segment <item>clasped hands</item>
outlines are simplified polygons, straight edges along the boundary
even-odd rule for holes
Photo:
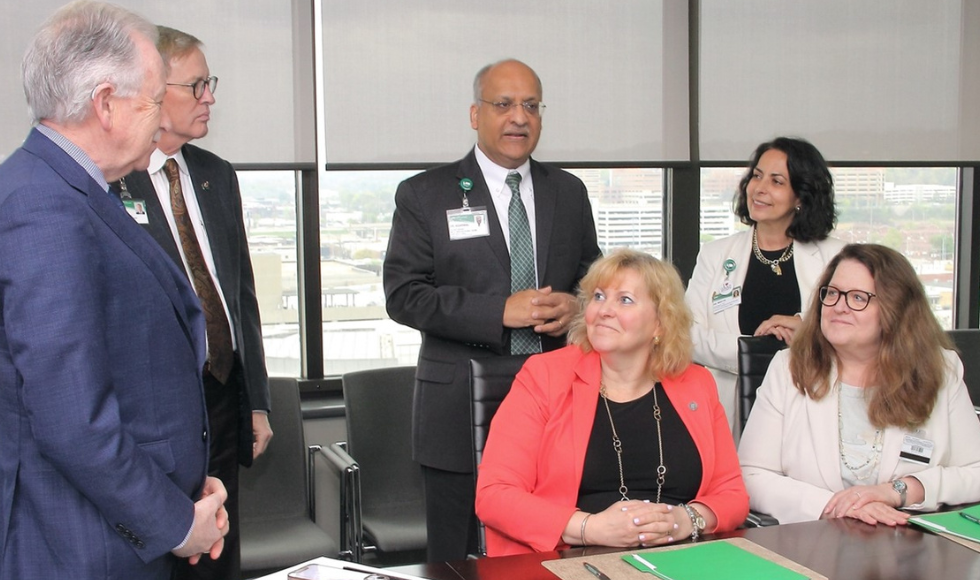
[[[210,476],[206,478],[201,497],[194,505],[195,513],[190,535],[185,544],[179,549],[172,551],[176,556],[188,558],[191,565],[197,564],[204,554],[209,554],[212,559],[218,558],[223,550],[224,536],[229,532],[229,518],[223,503],[227,500],[227,492],[223,484],[219,479]]]
[[[798,316],[774,315],[760,324],[753,334],[755,336],[762,336],[768,334],[774,335],[788,345],[791,344],[795,331],[802,325],[802,319]]]
[[[585,530],[585,539],[588,545],[597,545],[613,547],[643,547],[667,544],[690,536],[693,526],[685,510],[675,506],[636,500],[630,500],[615,503],[601,512],[590,515]]]
[[[569,323],[578,310],[577,300],[571,294],[553,291],[551,286],[536,289],[529,289],[517,292],[508,297],[504,308],[503,325],[508,328],[520,328],[533,327],[534,332],[555,337],[561,336],[566,332]]]
[[[872,525],[880,523],[890,526],[907,524],[910,514],[896,509],[898,494],[891,487],[890,483],[876,485],[854,486],[835,493],[827,503],[821,515],[821,519],[829,519],[850,517]]]

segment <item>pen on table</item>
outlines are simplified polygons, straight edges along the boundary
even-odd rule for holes
[[[980,524],[980,518],[964,512],[959,512],[961,516],[970,521],[975,523]]]
[[[599,570],[599,569],[587,562],[583,562],[583,566],[593,575],[600,580],[611,580],[608,576]]]

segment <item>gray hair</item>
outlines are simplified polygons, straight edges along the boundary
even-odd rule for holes
[[[145,79],[145,67],[132,35],[140,34],[154,44],[157,39],[157,28],[147,20],[119,6],[88,0],[78,0],[61,8],[44,23],[32,39],[22,62],[24,89],[30,111],[35,122],[48,119],[61,124],[83,121],[89,114],[88,106],[95,88],[101,83],[110,82],[118,95],[126,97],[138,94]]]
[[[186,56],[195,48],[201,48],[203,43],[196,37],[190,34],[170,27],[159,25],[157,28],[159,35],[156,46],[168,68],[172,60]]]
[[[516,59],[511,58],[488,64],[480,69],[475,76],[473,84],[474,104],[479,105],[483,97],[483,84],[486,74],[493,68],[501,64],[509,62],[513,62],[521,64],[527,67],[532,73],[537,83],[538,92],[543,93],[542,84],[540,78],[534,70],[524,63]]]

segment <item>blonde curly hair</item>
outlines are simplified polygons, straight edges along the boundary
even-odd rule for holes
[[[661,329],[659,341],[650,343],[650,375],[656,378],[678,376],[691,364],[693,346],[690,334],[692,316],[684,300],[684,287],[678,272],[673,265],[642,252],[626,249],[620,249],[594,262],[585,277],[581,280],[578,293],[579,311],[569,326],[568,342],[578,346],[585,352],[591,352],[593,348],[588,338],[584,315],[586,307],[592,299],[597,288],[611,281],[624,270],[629,269],[637,272],[645,285],[650,299],[654,302]]]

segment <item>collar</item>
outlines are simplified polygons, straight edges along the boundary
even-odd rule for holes
[[[172,158],[176,160],[181,173],[185,176],[190,175],[181,148],[172,155],[168,156],[158,149],[155,149],[151,155],[149,164],[147,170],[150,176],[162,170],[164,165],[168,159]]]
[[[85,170],[88,175],[105,191],[109,192],[109,187],[102,171],[89,156],[79,147],[59,132],[51,127],[40,123],[35,126],[36,130],[49,139],[66,153]]]
[[[478,146],[474,147],[476,159],[482,172],[488,188],[493,195],[502,191],[506,188],[509,196],[509,187],[506,186],[505,179],[508,174],[515,171],[521,175],[522,190],[524,185],[529,183],[528,178],[530,174],[530,158],[514,170],[508,169],[498,165],[491,160]]]

